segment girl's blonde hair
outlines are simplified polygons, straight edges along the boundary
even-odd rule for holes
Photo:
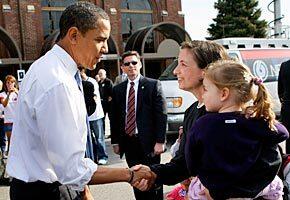
[[[16,79],[13,75],[7,75],[5,78],[3,86],[4,86],[5,93],[6,92],[8,92],[8,89],[6,85],[7,82],[10,81],[15,83],[15,86],[18,90],[19,88],[18,87],[18,83]]]
[[[275,114],[272,110],[272,106],[271,99],[270,95],[262,82],[262,80],[258,78],[253,76],[248,67],[236,61],[230,60],[221,60],[211,64],[206,68],[205,73],[205,77],[211,81],[220,89],[227,87],[232,91],[236,93],[235,102],[240,105],[243,106],[244,112],[250,117],[259,119],[263,119],[268,122],[271,129],[275,129],[274,125],[275,121]],[[255,92],[253,85],[257,85],[259,91]],[[251,100],[253,101],[252,105],[248,106],[244,106]]]

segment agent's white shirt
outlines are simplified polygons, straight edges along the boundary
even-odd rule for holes
[[[18,99],[18,106],[14,123],[7,166],[7,171],[10,176],[26,182],[33,182],[38,180],[50,183],[57,181],[63,184],[71,186],[75,190],[83,190],[84,186],[89,182],[93,174],[97,169],[97,165],[90,159],[84,158],[85,154],[87,134],[86,115],[86,109],[83,95],[79,89],[76,80],[73,78],[77,71],[77,65],[67,52],[63,50],[60,46],[54,44],[54,47],[44,56],[34,62],[23,80]]]
[[[89,121],[93,121],[103,118],[104,116],[103,108],[102,107],[100,94],[99,90],[99,86],[96,80],[90,77],[89,78],[88,76],[87,81],[91,82],[94,86],[94,94],[95,94],[97,99],[96,100],[96,108],[94,113],[93,114],[89,116]]]

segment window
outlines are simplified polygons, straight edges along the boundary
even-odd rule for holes
[[[122,37],[124,46],[125,46],[127,42],[129,37],[136,31],[141,28],[147,26],[152,25],[152,14],[153,12],[150,4],[148,0],[123,0],[121,3],[122,23]],[[152,46],[153,42],[153,36],[149,36],[150,42],[147,41],[146,45]]]
[[[59,21],[62,13],[65,9],[68,6],[78,1],[76,0],[42,0],[41,3],[42,9],[43,29],[44,33],[44,37],[46,37],[54,31],[58,29],[59,29]]]
[[[166,67],[166,68],[163,72],[159,78],[159,80],[163,81],[166,80],[177,80],[177,77],[178,76],[174,75],[173,71],[174,71],[178,64],[178,60],[176,58],[170,65]]]
[[[149,4],[148,0],[123,0],[121,4],[121,9],[136,10],[152,10],[151,7],[150,2]]]

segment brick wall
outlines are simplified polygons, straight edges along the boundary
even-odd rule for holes
[[[169,11],[168,12],[168,16],[167,17],[163,17],[164,21],[170,21],[175,22],[179,24],[184,27],[184,18],[182,16],[178,15],[178,11],[181,11],[181,1],[171,0],[165,0],[166,2],[166,6],[165,10]]]
[[[120,9],[121,1],[119,0],[103,0],[104,4],[104,10],[108,13],[110,17],[111,27],[112,27],[111,32],[111,36],[118,46],[117,48],[121,54],[123,52],[122,39],[121,30],[122,32],[121,25],[121,13]],[[115,8],[117,11],[117,13],[113,15],[110,11],[110,8]]]
[[[8,1],[10,2],[9,4],[12,10],[3,12],[1,6],[1,10],[3,18],[3,23],[2,25],[3,27],[10,35],[16,42],[20,49],[21,46],[19,26],[20,28],[20,26],[18,14],[18,8],[17,1],[13,0],[15,1]],[[9,3],[4,1],[3,4],[7,4]]]
[[[36,59],[39,55],[40,51],[43,41],[42,17],[41,6],[40,1],[36,0],[25,0],[27,1],[22,1],[21,5],[23,26],[22,26],[24,34],[24,45],[25,59],[28,60]],[[27,6],[29,5],[30,6],[34,6],[35,10],[34,12],[28,12]]]
[[[181,1],[171,0],[161,0],[159,1],[153,0],[150,1],[152,7],[153,13],[153,23],[158,23],[164,21],[172,21],[177,23],[184,27],[184,18],[178,15],[178,11],[182,10],[181,9]],[[120,6],[122,0],[96,0],[96,4],[100,6],[104,4],[104,10],[109,14],[111,22],[112,30],[111,34],[113,38],[118,45],[119,52],[122,53],[123,51],[122,38],[121,31],[122,27]],[[116,8],[118,14],[114,15],[113,16],[110,12],[110,8]],[[167,17],[163,17],[161,16],[161,12],[162,10],[166,10],[168,11],[168,15]],[[160,2],[158,3],[155,2]]]
[[[1,8],[0,13],[0,24],[14,39],[18,45],[20,50],[24,53],[24,60],[30,60],[37,59],[40,50],[43,42],[43,30],[42,21],[41,0],[20,0],[21,17],[22,25],[22,33],[20,30],[20,20],[18,10],[18,0],[1,0],[0,4]],[[153,23],[156,23],[164,21],[171,21],[176,22],[182,26],[184,26],[184,18],[178,15],[178,13],[181,9],[181,0],[148,0],[151,2],[153,13]],[[118,52],[123,54],[123,48],[121,30],[122,26],[121,19],[121,12],[120,10],[121,0],[88,0],[100,6],[109,14],[111,21],[112,30],[111,34],[118,47]],[[2,12],[2,4],[9,4],[11,7],[11,11],[7,12]],[[33,5],[35,9],[35,12],[28,12],[27,5]],[[168,10],[168,16],[161,16],[161,10]],[[113,15],[110,11],[110,8],[114,8],[117,10],[117,14]],[[21,43],[21,33],[24,40]],[[0,52],[0,55],[3,55],[3,52]],[[158,37],[157,40],[161,40]]]
[[[11,11],[3,12],[1,7],[2,23],[1,24],[4,28],[16,42],[20,50],[23,55],[24,60],[29,60],[36,59],[39,54],[43,40],[42,25],[42,21],[40,1],[36,0],[32,0],[20,1],[21,19],[18,11],[18,4],[17,0],[12,0],[6,3],[11,6]],[[35,12],[28,12],[27,5],[33,5],[35,8]],[[20,31],[20,25],[22,22],[22,28]],[[22,41],[20,40],[22,36]]]

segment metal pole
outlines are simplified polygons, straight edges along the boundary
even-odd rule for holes
[[[25,59],[25,53],[26,55],[24,44],[25,46],[24,36],[23,21],[22,15],[21,12],[21,5],[20,0],[17,1],[18,11],[18,18],[19,22],[20,36],[20,41],[22,57],[20,58],[19,69],[22,69],[22,60]]]
[[[274,32],[275,38],[281,38],[282,36],[282,23],[281,19],[283,18],[281,14],[281,1],[279,0],[274,0]]]

